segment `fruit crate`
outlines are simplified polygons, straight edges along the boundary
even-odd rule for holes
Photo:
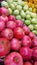
[[[0,61],[0,65],[4,65],[3,61],[2,64]],[[1,8],[1,4],[0,2],[0,6]]]

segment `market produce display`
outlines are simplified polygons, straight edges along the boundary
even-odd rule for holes
[[[0,7],[0,62],[3,63],[1,62],[5,63],[2,65],[37,65],[37,14],[32,12],[32,8],[27,5],[29,4],[25,4],[27,3],[21,0],[5,0],[7,1],[2,1],[1,3],[2,7]]]
[[[37,36],[37,14],[32,12],[32,8],[27,5],[29,4],[25,4],[27,3],[21,0],[20,1],[18,0],[6,0],[7,2],[4,1],[0,4],[3,6],[7,8],[8,8],[8,9],[11,15],[12,14],[17,17],[15,18],[18,20],[22,20],[24,23],[25,24],[29,27],[31,31],[35,33]],[[1,11],[2,13],[2,10]],[[8,14],[9,14],[9,13],[8,12]]]
[[[35,63],[36,65],[37,57],[37,51],[36,53],[37,49],[37,37],[34,33],[30,31],[29,27],[24,24],[22,20],[18,20],[17,21],[16,16],[12,15],[10,15],[10,11],[6,8],[5,7],[1,7],[0,10],[0,15],[1,13],[0,18],[0,59],[1,61],[0,62],[2,62],[2,57],[4,60],[4,65],[28,65],[26,64],[31,65],[33,65]],[[34,61],[35,61],[35,62],[34,63]]]

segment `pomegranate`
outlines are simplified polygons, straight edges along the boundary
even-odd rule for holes
[[[32,52],[33,59],[37,61],[37,47],[34,47],[33,50],[33,54]]]
[[[33,47],[37,47],[37,37],[33,37],[35,38],[31,41],[33,42],[32,45]]]
[[[24,62],[24,65],[32,65],[32,63],[28,62]]]
[[[20,54],[21,54],[24,60],[30,60],[32,56],[32,52],[30,48],[26,47],[22,47],[20,50]]]
[[[8,21],[7,23],[7,27],[13,29],[16,27],[16,23],[13,21]]]
[[[35,36],[33,32],[30,32],[29,35],[32,40]]]
[[[5,55],[9,53],[10,49],[10,44],[9,40],[8,40],[5,38],[0,38],[0,58],[4,57]]]
[[[3,30],[1,34],[4,38],[5,37],[10,40],[13,38],[13,31],[10,29],[7,28]]]
[[[18,27],[23,27],[23,22],[20,20],[16,20],[17,26]]]
[[[6,16],[0,16],[0,21],[2,21],[6,23],[7,21],[8,23],[8,17]]]
[[[2,6],[0,11],[1,13],[0,14],[6,16],[10,15],[9,14],[9,10],[7,8],[3,7]]]
[[[0,21],[0,31],[2,31],[5,27],[5,23],[2,21]]]
[[[23,27],[23,28],[25,32],[25,33],[27,36],[30,32],[29,26],[28,28],[25,24]]]
[[[23,60],[21,55],[17,52],[13,52],[7,56],[4,61],[4,64],[7,65],[23,65]]]
[[[19,39],[22,39],[25,34],[23,29],[20,27],[18,27],[14,29],[14,36]]]
[[[15,21],[16,19],[14,15],[11,15],[8,17],[9,21]]]
[[[30,37],[26,35],[25,35],[22,40],[22,45],[24,46],[31,47],[32,43]]]
[[[12,50],[16,50],[16,51],[20,49],[21,45],[21,41],[17,40],[19,39],[13,38],[11,41],[11,48]]]

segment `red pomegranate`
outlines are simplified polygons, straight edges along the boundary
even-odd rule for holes
[[[32,43],[32,42],[29,36],[25,35],[22,40],[22,45],[24,46],[31,47]]]
[[[21,55],[17,52],[13,52],[7,56],[4,61],[4,64],[7,65],[23,65],[23,60]]]
[[[29,35],[32,41],[34,39],[35,35],[33,32],[30,32]]]
[[[11,49],[16,51],[20,49],[21,45],[21,41],[15,38],[12,39],[10,45],[11,43]]]
[[[8,21],[15,21],[16,19],[14,15],[9,15],[8,19],[10,20]]]
[[[19,39],[22,39],[23,38],[25,34],[23,29],[20,27],[18,27],[14,29],[14,36]]]
[[[0,14],[6,16],[10,15],[9,14],[9,10],[7,8],[3,7],[1,7],[0,11],[1,13]]]
[[[23,22],[20,20],[16,20],[15,22],[17,23],[17,27],[23,27]]]
[[[8,23],[8,17],[6,16],[0,16],[0,21],[2,21],[6,23],[7,21]]]
[[[9,53],[10,49],[10,44],[9,40],[8,40],[5,38],[0,38],[0,58],[1,58],[5,56]]]
[[[2,37],[4,37],[10,40],[13,38],[13,33],[12,29],[7,28],[5,29],[1,32]]]
[[[30,32],[29,26],[28,28],[25,24],[23,27],[23,28],[25,32],[25,33],[27,36]]]
[[[21,54],[24,60],[30,60],[32,56],[32,50],[30,48],[26,47],[22,47],[20,50],[20,54]]]
[[[16,29],[16,23],[13,21],[8,21],[6,26],[9,28],[11,28],[13,30],[15,27]]]

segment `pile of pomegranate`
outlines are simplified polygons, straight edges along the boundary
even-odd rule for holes
[[[37,65],[37,36],[35,36],[35,34],[29,30],[31,29],[27,28],[29,27],[24,24],[23,23],[21,20],[16,20],[15,16],[11,15],[9,15],[9,13],[8,9],[7,9],[3,7],[1,7],[0,10],[0,61],[1,63],[3,57],[4,59],[4,65]]]

